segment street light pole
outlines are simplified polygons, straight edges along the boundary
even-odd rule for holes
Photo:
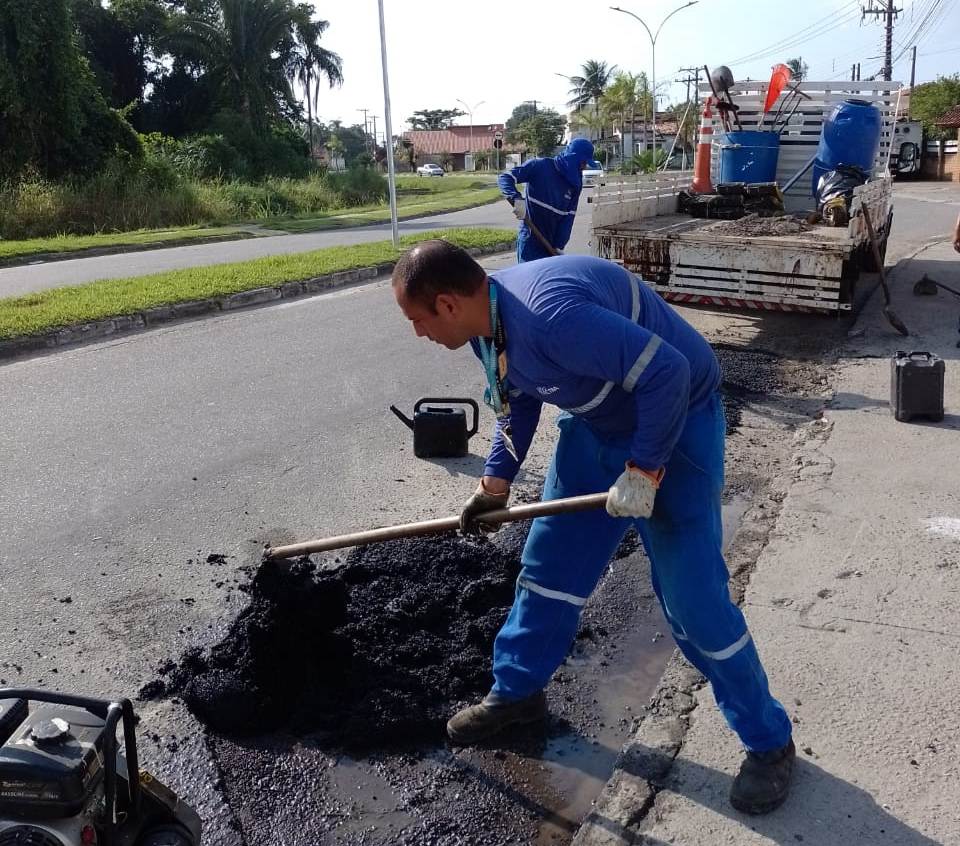
[[[391,108],[389,88],[385,30],[383,0],[378,0],[379,22],[381,46],[382,69],[384,96],[385,123],[388,170],[389,193],[393,247],[399,250],[399,237],[396,192],[396,180],[393,143]]]
[[[699,0],[691,0],[685,4],[675,9],[666,16],[661,22],[655,33],[651,31],[645,22],[636,14],[628,10],[619,7],[611,6],[610,9],[629,15],[641,23],[649,36],[651,43],[651,79],[653,154],[654,164],[656,164],[657,142],[657,127],[656,120],[657,116],[655,54],[656,41],[666,21],[678,12],[684,9],[696,4]]]
[[[473,153],[473,112],[481,105],[485,103],[485,101],[480,101],[471,108],[466,102],[458,98],[455,100],[464,106],[469,116],[470,123],[469,136],[469,144],[471,157]]]

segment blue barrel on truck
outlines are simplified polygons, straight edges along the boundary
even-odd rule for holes
[[[775,182],[779,152],[779,134],[771,131],[744,131],[726,132],[724,143],[720,144],[719,183],[743,182],[748,183]]]
[[[840,165],[854,165],[872,176],[874,160],[879,146],[882,127],[882,117],[878,107],[868,102],[856,99],[848,99],[835,106],[824,122],[812,173],[811,194],[819,202],[817,187],[820,177]]]

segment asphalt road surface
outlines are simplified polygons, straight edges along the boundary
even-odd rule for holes
[[[427,395],[475,396],[480,388],[480,371],[469,352],[450,353],[416,338],[395,307],[390,289],[382,281],[261,309],[222,315],[0,365],[4,424],[0,431],[0,634],[5,645],[0,671],[3,682],[129,696],[153,676],[154,666],[190,645],[213,640],[246,600],[236,589],[242,565],[255,563],[264,541],[279,542],[452,513],[472,488],[486,450],[484,434],[472,441],[472,456],[457,462],[412,461],[410,433],[386,409],[392,401],[409,410],[416,398]],[[161,706],[148,716],[151,727],[172,727],[177,739],[147,752],[148,760],[175,759],[183,765],[179,780],[213,826],[225,833],[232,817],[214,783],[220,777],[195,731],[185,729],[173,706]],[[928,237],[946,232],[956,215],[955,193],[946,200],[898,200],[888,260],[894,260]],[[544,436],[528,462],[532,478],[543,472],[551,439]],[[215,570],[204,559],[213,551],[229,556],[227,569]],[[573,249],[585,242],[586,215],[582,215]],[[235,250],[260,241],[209,247]],[[485,412],[481,432],[487,432],[491,419]],[[814,326],[799,316],[793,326]]]

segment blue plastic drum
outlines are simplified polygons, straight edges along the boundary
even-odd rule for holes
[[[817,184],[822,175],[840,165],[855,165],[871,175],[881,136],[882,118],[880,111],[875,105],[862,100],[848,99],[836,105],[824,122],[812,174],[811,193],[817,199]]]
[[[778,133],[767,131],[744,131],[726,132],[724,143],[720,144],[719,179],[720,183],[738,182],[755,183],[775,181],[779,151],[780,141]]]

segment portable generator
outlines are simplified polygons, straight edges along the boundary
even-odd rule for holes
[[[201,822],[195,811],[149,773],[138,768],[134,710],[129,699],[114,701],[32,689],[0,689],[0,846],[200,846]],[[117,729],[122,722],[123,749],[118,746]]]

